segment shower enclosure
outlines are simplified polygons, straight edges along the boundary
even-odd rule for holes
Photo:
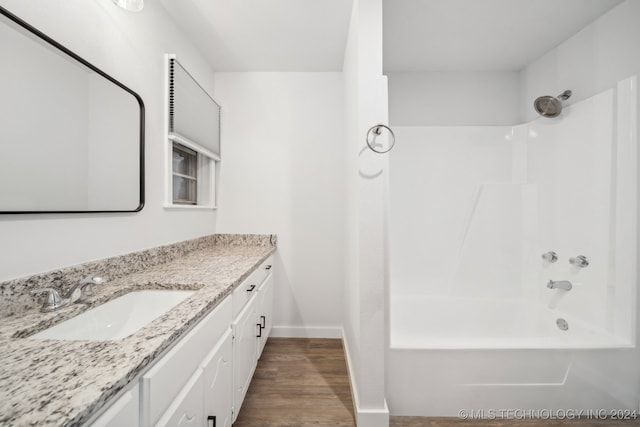
[[[634,23],[640,18],[640,5],[634,1],[615,2],[600,16],[511,74],[519,120],[509,124],[476,123],[461,126],[459,117],[440,115],[438,121],[400,114],[420,95],[431,93],[421,101],[438,103],[438,93],[447,93],[446,88],[409,91],[407,82],[435,80],[451,81],[444,71],[389,70],[390,121],[398,142],[389,155],[389,219],[388,348],[386,356],[386,391],[391,415],[453,416],[494,418],[640,416],[640,356],[637,350],[637,165],[638,96],[636,75],[640,72],[640,51],[633,47],[640,34]],[[385,5],[385,13],[398,13],[392,6]],[[385,23],[385,32],[393,34],[394,27]],[[473,79],[477,73],[471,69],[466,75]],[[485,4],[495,6],[501,2],[488,0]],[[432,8],[444,2],[430,1]]]

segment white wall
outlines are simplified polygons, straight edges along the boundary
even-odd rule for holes
[[[536,97],[543,95],[557,95],[568,89],[573,90],[573,96],[565,103],[568,105],[587,98],[606,89],[614,87],[618,81],[640,72],[640,26],[637,22],[640,18],[640,2],[633,0],[627,0],[601,17],[561,44],[527,66],[520,73],[520,121],[529,121],[535,118],[536,114],[532,106]]]
[[[354,362],[359,360],[361,351],[359,343],[360,329],[360,299],[358,258],[359,254],[358,245],[358,178],[357,174],[358,166],[358,152],[356,148],[358,129],[358,72],[359,66],[358,55],[359,23],[357,8],[358,0],[354,0],[343,66],[343,87],[345,99],[345,134],[346,138],[343,154],[346,160],[345,165],[345,197],[344,213],[346,225],[345,232],[345,284],[343,306],[343,323],[345,351],[349,368],[351,385],[352,390],[357,390],[358,365]]]
[[[139,13],[129,13],[115,6],[111,0],[0,0],[0,4],[138,93],[143,98],[146,108],[146,206],[140,213],[110,214],[36,215],[0,215],[0,281],[173,242],[197,237],[215,232],[215,213],[211,211],[166,210],[162,208],[164,189],[164,53],[174,52],[206,88],[213,88],[213,76],[209,67],[184,36],[176,29],[169,16],[157,2],[146,2],[145,9]]]
[[[386,406],[384,387],[384,351],[386,343],[385,305],[387,264],[386,253],[386,225],[388,156],[374,153],[366,147],[365,138],[370,127],[378,123],[388,124],[387,80],[382,74],[382,0],[354,0],[349,34],[344,64],[344,87],[347,110],[345,155],[347,159],[346,167],[347,205],[345,210],[348,225],[346,255],[347,262],[344,328],[345,334],[344,338],[358,425],[370,427],[388,425],[388,410]]]
[[[343,207],[345,202],[344,183],[344,112],[341,73],[224,73],[216,73],[215,91],[216,99],[222,106],[222,161],[219,172],[218,215],[218,232],[273,233],[278,234],[277,279],[274,325],[278,334],[307,336],[322,335],[338,336],[342,320],[341,303],[344,290],[344,224]]]
[[[487,71],[483,72],[467,71],[424,71],[422,72],[392,72],[388,74],[389,82],[389,109],[390,123],[394,126],[449,126],[464,125],[468,126],[479,125],[512,125],[518,121],[519,84],[518,73],[514,71]]]

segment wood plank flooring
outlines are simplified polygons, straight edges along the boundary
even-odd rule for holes
[[[345,360],[341,340],[327,339],[307,339],[269,338],[257,367],[234,427],[289,427],[320,426],[355,427],[354,412]]]
[[[341,340],[314,339],[269,338],[234,427],[295,427],[318,426],[355,427],[354,412],[345,359]],[[611,420],[485,420],[467,421],[455,418],[391,417],[390,427],[460,427],[464,426],[485,427],[593,427],[618,426],[623,427],[640,425],[640,420],[625,421]]]

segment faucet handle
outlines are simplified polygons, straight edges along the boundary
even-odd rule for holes
[[[86,283],[80,288],[81,292],[81,296],[78,301],[82,301],[85,299],[90,296],[93,296],[94,292],[93,291],[93,284],[91,283]]]
[[[106,282],[102,277],[92,274],[85,277],[80,283],[81,295],[77,302],[82,302],[86,300],[86,299],[94,294],[93,290],[93,286],[102,284]]]
[[[569,263],[577,267],[584,268],[588,266],[589,266],[589,261],[587,257],[582,255],[578,255],[577,257],[573,257],[569,259]]]
[[[80,281],[80,285],[84,285],[88,284],[90,285],[99,284],[97,285],[102,284],[106,282],[106,280],[102,277],[95,274],[90,274],[86,276]]]
[[[31,294],[47,293],[43,301],[41,308],[41,312],[51,312],[55,310],[68,304],[68,300],[62,298],[56,289],[52,288],[37,288],[39,289],[32,290]]]
[[[543,254],[542,254],[541,258],[545,261],[551,263],[555,263],[558,259],[557,253],[553,251],[549,251]]]

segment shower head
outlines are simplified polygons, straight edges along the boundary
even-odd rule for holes
[[[534,107],[537,113],[544,117],[552,118],[556,117],[561,114],[562,108],[562,101],[565,101],[570,98],[572,94],[572,90],[566,90],[561,94],[556,97],[550,96],[542,96],[537,98],[534,102]]]

